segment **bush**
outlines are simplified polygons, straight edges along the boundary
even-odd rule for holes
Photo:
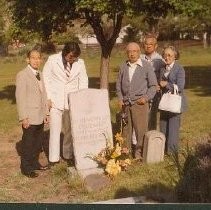
[[[211,201],[211,140],[208,140],[208,142],[204,144],[198,144],[194,153],[188,155],[184,164],[182,176],[177,186],[177,193],[179,202],[200,203],[210,203]]]

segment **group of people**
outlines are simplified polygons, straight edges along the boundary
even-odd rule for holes
[[[159,101],[164,93],[173,92],[173,87],[176,83],[178,87],[178,91],[182,98],[181,113],[175,113],[160,110],[160,131],[165,134],[166,139],[165,152],[170,153],[178,149],[179,132],[180,124],[181,114],[186,109],[186,102],[184,94],[185,78],[185,72],[182,66],[178,62],[179,54],[174,46],[166,46],[163,50],[162,55],[160,55],[156,52],[157,46],[157,40],[155,36],[150,35],[145,37],[143,49],[144,48],[145,53],[141,54],[141,50],[138,43],[132,42],[127,45],[126,51],[128,60],[120,66],[119,74],[117,79],[116,86],[117,93],[120,107],[124,113],[124,117],[127,116],[127,123],[123,129],[123,135],[126,140],[124,145],[131,149],[134,158],[138,159],[142,159],[144,135],[147,131],[157,129],[157,117]]]
[[[22,145],[21,162],[20,166],[22,174],[28,177],[33,178],[38,176],[37,170],[46,170],[60,161],[60,137],[62,126],[65,131],[62,147],[63,154],[63,158],[69,161],[74,158],[71,135],[68,99],[68,93],[88,88],[88,78],[85,65],[83,59],[79,58],[81,53],[79,45],[74,42],[68,42],[64,46],[61,52],[50,56],[44,66],[42,72],[40,71],[41,59],[41,54],[39,50],[35,48],[30,51],[27,55],[27,67],[18,73],[16,79],[16,97],[19,119],[22,126],[23,133],[22,138]],[[166,92],[173,90],[173,84],[177,84],[179,89],[179,93],[184,97],[183,91],[185,83],[185,73],[183,68],[177,61],[179,55],[177,51],[173,46],[169,46],[164,49],[162,56],[156,52],[157,46],[157,41],[155,36],[147,36],[144,41],[144,48],[145,54],[141,54],[139,43],[132,42],[127,45],[126,50],[128,60],[121,65],[116,84],[116,89],[120,107],[126,114],[128,122],[124,128],[123,134],[126,139],[125,142],[129,149],[134,150],[134,157],[138,159],[142,158],[143,143],[144,135],[148,129],[157,129],[157,119],[158,105],[161,95]],[[166,151],[170,151],[178,146],[180,119],[181,114],[176,114],[164,111],[160,111],[160,129],[165,135],[167,140]],[[50,124],[49,151],[49,164],[43,167],[38,160],[42,145],[45,123]],[[182,111],[185,107],[184,100],[182,100]]]
[[[18,73],[16,79],[16,97],[19,119],[22,125],[23,134],[22,137],[22,143],[21,162],[20,166],[22,174],[33,179],[38,176],[37,170],[46,170],[60,161],[60,135],[63,121],[65,135],[63,141],[63,157],[67,160],[71,160],[73,157],[72,143],[71,139],[69,110],[68,101],[68,94],[78,90],[88,88],[88,78],[85,65],[83,60],[79,58],[81,51],[79,45],[74,42],[69,42],[64,45],[62,52],[50,56],[45,64],[42,72],[40,71],[41,59],[41,54],[39,49],[33,48],[27,55],[27,67]],[[50,123],[49,152],[49,164],[43,167],[39,162],[39,155],[42,148],[42,142],[44,138],[44,123]]]

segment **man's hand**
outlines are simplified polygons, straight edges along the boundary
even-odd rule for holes
[[[146,98],[142,97],[136,101],[137,104],[142,105],[146,104],[147,102]]]
[[[26,119],[24,119],[22,120],[22,124],[23,128],[28,129],[30,125],[27,117]]]
[[[124,104],[122,100],[119,100],[118,103],[120,109],[123,109],[121,108],[125,105]]]
[[[50,116],[48,115],[47,114],[44,120],[44,124],[49,124],[50,120]]]
[[[52,107],[52,103],[51,99],[48,99],[47,101],[47,105],[49,110],[49,112]]]
[[[166,81],[160,81],[160,86],[163,87],[167,87],[165,86],[169,83]]]

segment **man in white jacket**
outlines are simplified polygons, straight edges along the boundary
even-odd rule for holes
[[[62,127],[62,115],[69,115],[68,96],[69,92],[79,91],[77,90],[88,88],[88,77],[86,71],[85,65],[83,60],[79,58],[81,52],[80,48],[78,44],[74,42],[69,42],[64,45],[63,51],[57,54],[51,55],[48,59],[44,66],[43,72],[44,80],[45,85],[47,94],[48,102],[48,106],[50,110],[50,120],[51,118],[50,127],[49,152],[49,159],[50,165],[54,165],[55,163],[59,162],[60,156],[60,135]],[[72,146],[72,142],[71,138],[64,137],[63,146],[63,157],[69,160],[73,158]],[[65,129],[69,131],[70,133],[70,129]]]

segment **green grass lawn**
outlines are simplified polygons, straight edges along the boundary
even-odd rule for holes
[[[84,187],[82,182],[76,178],[72,178],[67,175],[65,164],[61,165],[52,172],[51,185],[46,185],[40,194],[36,195],[38,201],[41,201],[52,193],[56,194],[60,183],[64,183],[68,184],[69,190],[78,196],[71,198],[70,196],[69,202],[79,203],[130,196],[147,195],[162,203],[163,196],[169,201],[174,200],[174,188],[178,179],[178,175],[175,168],[170,167],[169,163],[170,159],[166,158],[163,163],[151,165],[144,165],[136,164],[132,165],[129,171],[121,173],[112,183],[112,184],[99,192],[89,193]],[[211,87],[202,82],[201,84],[193,84],[186,88],[185,92],[187,96],[189,107],[187,112],[183,114],[180,137],[181,137],[181,147],[184,148],[188,141],[190,145],[202,140],[210,133],[211,123],[211,111],[210,107],[211,101]],[[0,58],[0,135],[12,135],[18,127],[16,107],[14,98],[15,82],[15,74],[26,65],[23,57],[18,57]],[[191,70],[204,72],[211,71],[211,50],[198,47],[188,47],[181,50],[181,64]],[[115,122],[115,115],[118,110],[117,105],[117,100],[115,96],[115,83],[119,64],[123,61],[125,56],[123,52],[114,48],[111,58],[110,69],[110,94],[111,98],[110,102],[112,117],[112,121]],[[85,60],[90,81],[90,87],[99,87],[99,76],[100,58],[99,51],[92,49],[88,49],[81,55]],[[22,201],[18,199],[11,197],[1,188],[0,193],[0,200],[11,201]],[[9,180],[15,180],[16,185],[22,189],[22,176],[16,174],[11,176]],[[209,78],[205,76],[202,80],[208,82]]]

